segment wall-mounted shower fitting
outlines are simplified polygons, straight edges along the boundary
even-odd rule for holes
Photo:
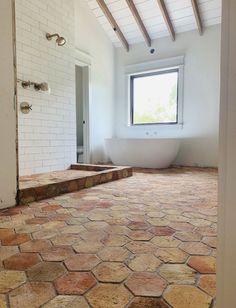
[[[63,37],[62,37],[58,34],[57,33],[53,34],[46,33],[46,36],[47,40],[50,40],[48,41],[52,40],[53,37],[56,37],[56,43],[59,45],[57,46],[62,46],[66,44],[66,39]]]
[[[21,112],[25,114],[28,114],[32,109],[32,105],[31,105],[27,102],[22,102],[20,105]]]
[[[25,89],[27,89],[31,87],[32,86],[34,86],[34,89],[37,91],[49,92],[50,91],[49,86],[46,82],[40,83],[28,81],[24,81],[24,80],[19,79],[16,81],[21,82],[22,87]]]

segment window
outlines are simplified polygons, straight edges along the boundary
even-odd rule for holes
[[[178,124],[179,120],[178,113],[178,92],[179,68],[172,69],[164,70],[149,73],[130,75],[130,86],[131,104],[130,108],[131,114],[131,124],[134,125],[163,124]]]

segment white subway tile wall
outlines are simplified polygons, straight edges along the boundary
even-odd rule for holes
[[[51,93],[37,92],[33,89],[23,89],[18,82],[18,107],[19,111],[18,115],[19,143],[19,161],[20,175],[28,175],[45,172],[67,169],[70,165],[76,161],[76,127],[75,96],[74,23],[74,0],[16,0],[16,38],[17,60],[17,75],[19,79],[35,81],[36,82],[47,82],[51,88]],[[66,38],[67,42],[65,46],[59,47],[54,40],[48,41],[45,36],[48,31],[50,34],[57,33]],[[32,111],[28,114],[22,114],[19,107],[21,102],[27,101],[32,107]]]

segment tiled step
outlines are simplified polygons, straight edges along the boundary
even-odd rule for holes
[[[18,194],[20,204],[27,204],[31,202],[38,201],[49,198],[76,191],[87,188],[104,183],[117,180],[131,176],[133,175],[132,168],[128,167],[123,167],[99,165],[79,164],[73,164],[69,170],[64,171],[60,171],[36,175],[23,177],[20,178],[20,186]]]

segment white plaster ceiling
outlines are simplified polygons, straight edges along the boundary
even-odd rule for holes
[[[129,44],[133,44],[143,42],[144,39],[125,0],[104,0]],[[134,2],[152,40],[153,39],[169,36],[169,33],[164,22],[162,15],[156,0],[134,0]],[[166,0],[165,3],[176,34],[196,29],[197,30],[196,22],[191,4],[191,0]],[[199,7],[204,28],[213,25],[221,23],[221,10],[222,0],[198,0]],[[86,0],[89,6],[109,37],[116,47],[120,47],[121,44],[116,34],[113,30],[110,24],[99,7],[96,0]]]

